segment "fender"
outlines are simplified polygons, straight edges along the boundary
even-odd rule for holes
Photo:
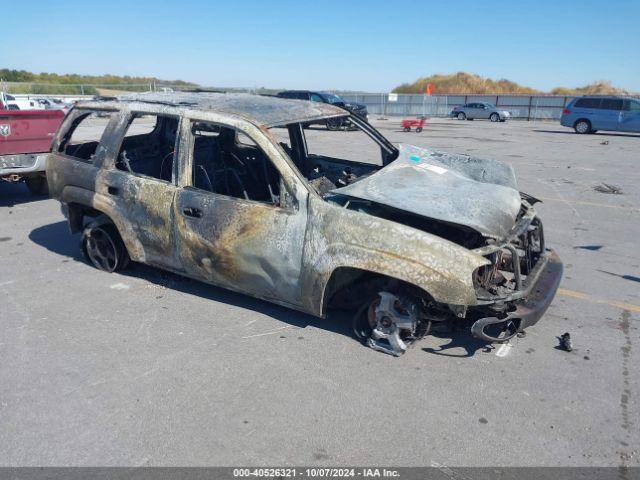
[[[144,250],[142,245],[134,231],[130,228],[129,223],[123,220],[123,216],[119,213],[117,205],[112,199],[105,195],[76,186],[65,186],[62,191],[60,197],[60,201],[65,205],[77,204],[89,207],[100,212],[109,217],[116,227],[128,252],[130,257],[133,261],[144,262],[145,258]],[[69,220],[72,221],[72,213],[69,211]]]
[[[309,223],[305,244],[309,246],[305,249],[301,281],[302,297],[308,310],[320,316],[324,313],[326,288],[335,270],[342,267],[353,268],[398,279],[424,290],[437,301],[446,304],[471,306],[478,304],[472,278],[474,270],[489,263],[487,259],[459,245],[429,233],[385,219],[364,213],[335,206],[322,201],[316,202],[312,200],[310,204],[314,221]]]
[[[475,305],[477,300],[472,282],[472,275],[474,268],[466,268],[459,264],[454,268],[442,271],[408,258],[401,257],[393,253],[343,244],[334,244],[327,251],[318,264],[314,268],[316,276],[310,298],[312,303],[309,307],[319,316],[326,311],[325,296],[327,286],[335,270],[344,267],[353,268],[394,278],[416,286],[429,293],[436,301],[447,304],[462,305]],[[478,262],[477,266],[481,266],[485,262]]]

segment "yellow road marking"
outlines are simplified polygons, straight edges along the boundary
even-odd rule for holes
[[[560,295],[587,301],[593,303],[609,305],[619,309],[631,311],[640,313],[640,306],[632,304],[621,302],[604,300],[592,297],[589,295],[584,293],[561,288],[556,291]]]
[[[545,201],[552,201],[571,204],[590,206],[617,209],[631,211],[636,212],[640,212],[640,208],[615,205],[602,204],[594,202],[574,200],[569,200],[560,198],[542,197],[538,196],[539,199]]]

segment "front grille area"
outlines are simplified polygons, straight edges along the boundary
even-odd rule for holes
[[[541,223],[537,217],[525,214],[519,219],[518,223],[514,229],[514,233],[506,243],[490,245],[483,250],[489,250],[484,256],[492,263],[479,268],[474,275],[474,282],[479,300],[492,300],[509,296],[523,289],[526,278],[536,265],[545,250],[543,228]]]

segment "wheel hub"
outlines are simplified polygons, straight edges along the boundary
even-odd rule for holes
[[[417,306],[411,301],[407,299],[402,299],[391,293],[383,291],[379,293],[379,298],[371,303],[368,310],[368,318],[369,324],[372,328],[371,333],[367,340],[367,345],[376,350],[396,356],[402,355],[407,350],[407,345],[403,339],[415,332],[418,323]]]
[[[86,249],[89,258],[96,267],[106,271],[114,271],[117,263],[117,253],[115,245],[109,236],[101,229],[98,228],[91,231],[91,233],[87,236]]]

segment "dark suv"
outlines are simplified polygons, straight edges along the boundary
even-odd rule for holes
[[[358,116],[368,122],[368,113],[366,105],[351,103],[347,103],[339,96],[335,94],[324,92],[318,92],[303,90],[290,90],[280,92],[276,95],[281,98],[305,100],[316,102],[325,103],[337,106],[346,110]],[[350,126],[335,120],[330,120],[326,122],[327,129],[336,130],[343,127]]]

